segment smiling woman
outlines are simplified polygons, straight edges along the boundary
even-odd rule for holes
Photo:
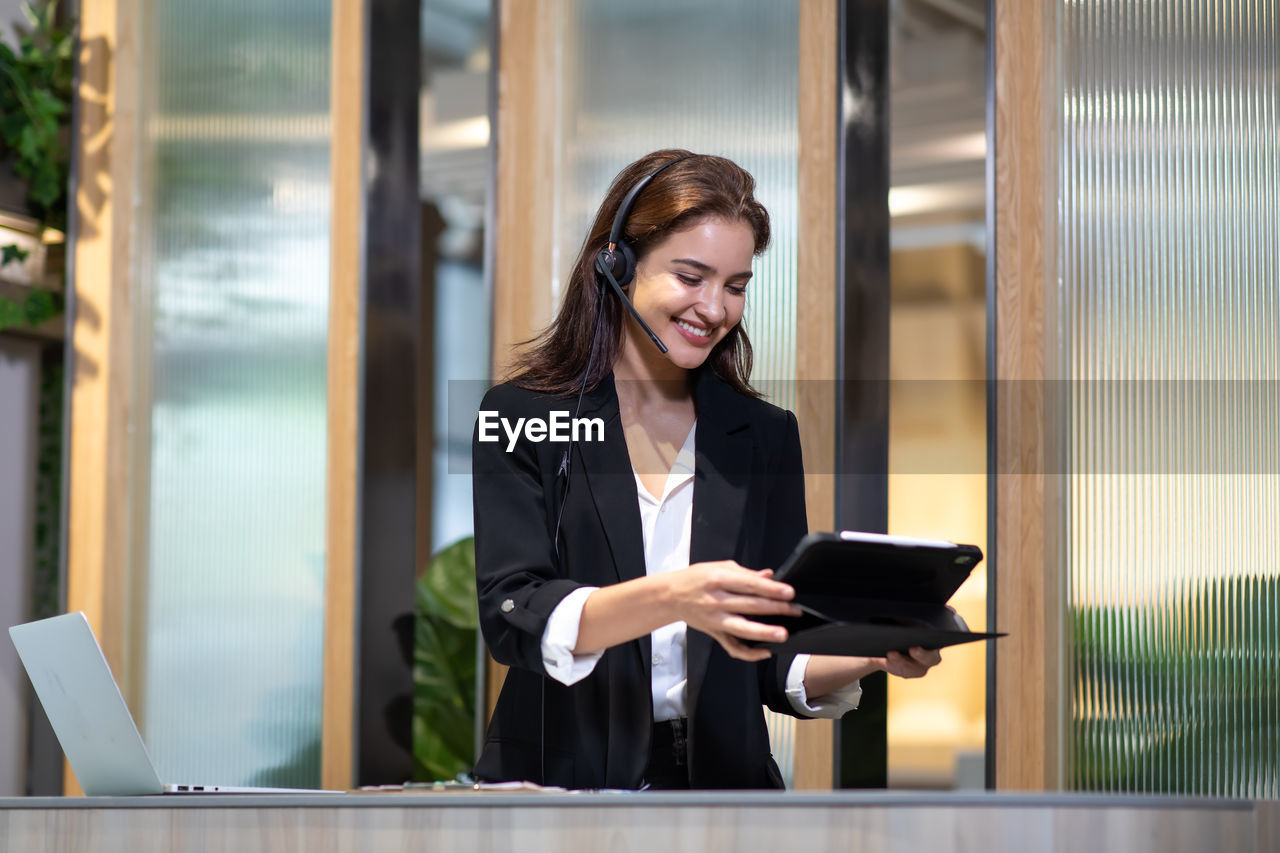
[[[793,414],[763,401],[749,383],[753,353],[742,322],[753,260],[769,243],[770,225],[750,174],[725,158],[664,149],[625,167],[610,188],[577,258],[558,317],[517,357],[514,375],[486,395],[473,443],[477,582],[481,627],[494,659],[510,666],[475,773],[483,781],[531,780],[573,788],[782,788],[782,777],[772,757],[762,705],[797,717],[836,717],[857,706],[861,676],[884,668],[901,676],[920,676],[939,659],[933,651],[880,659],[773,654],[755,643],[784,641],[786,630],[756,620],[761,615],[797,613],[791,587],[770,576],[808,529],[798,427]],[[603,441],[514,439],[505,452],[484,435],[489,422],[543,422],[575,399],[578,414],[604,421]]]

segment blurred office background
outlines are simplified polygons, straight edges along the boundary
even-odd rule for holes
[[[980,644],[950,650],[929,679],[883,685],[851,727],[771,718],[775,752],[788,778],[818,787],[855,779],[907,788],[1019,787],[1274,797],[1280,704],[1275,676],[1276,322],[1280,94],[1274,85],[1277,10],[1260,0],[1136,3],[952,0],[617,2],[613,0],[201,3],[185,0],[81,3],[81,97],[73,146],[77,184],[66,248],[74,293],[66,329],[0,331],[0,606],[8,625],[67,605],[87,608],[162,776],[219,783],[308,785],[403,781],[415,772],[413,610],[433,555],[470,535],[470,401],[502,365],[504,348],[550,317],[589,216],[619,167],[657,146],[729,155],[754,173],[775,227],[747,316],[763,390],[779,404],[803,409],[800,388],[837,380],[808,366],[820,331],[803,323],[812,293],[880,293],[885,407],[878,415],[884,530],[980,544],[990,556],[953,600],[971,627],[1013,631],[991,654]],[[0,794],[61,789],[60,764],[10,651],[0,651]],[[885,190],[855,212],[847,195],[866,176],[839,158],[860,119],[886,158]],[[472,745],[499,677],[481,661],[466,701]],[[848,44],[875,44],[871,101],[854,98]],[[836,263],[863,240],[883,262],[863,277]],[[816,528],[834,525],[829,483],[810,511]],[[851,743],[880,768],[867,777],[843,766]],[[0,29],[9,40],[18,4],[2,0]],[[806,257],[814,244],[832,272],[814,277]],[[809,453],[811,475],[834,470],[833,459]],[[831,195],[802,194],[815,173]]]

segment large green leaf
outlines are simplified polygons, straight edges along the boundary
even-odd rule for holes
[[[15,244],[8,244],[0,247],[0,267],[13,263],[23,263],[29,256],[29,251],[23,249],[19,246]]]
[[[413,749],[416,781],[448,780],[470,769],[475,760],[474,749],[475,704],[477,681],[476,656],[478,626],[474,568],[474,542],[469,537],[443,550],[435,556],[417,584],[417,617],[415,627]]]
[[[458,627],[474,629],[478,627],[478,611],[476,599],[474,551],[474,539],[466,538],[445,548],[434,556],[418,586],[418,602],[421,612],[432,614]]]

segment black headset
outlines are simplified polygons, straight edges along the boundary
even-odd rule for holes
[[[683,155],[667,161],[639,181],[624,197],[615,216],[606,246],[599,251],[594,264],[597,280],[603,293],[606,285],[611,286],[629,312],[663,354],[667,353],[667,348],[652,330],[642,319],[623,290],[633,280],[638,262],[634,249],[623,237],[626,221],[638,196],[656,176],[669,167],[689,158],[693,155]],[[599,321],[597,316],[596,329],[593,333],[592,348],[593,353]]]

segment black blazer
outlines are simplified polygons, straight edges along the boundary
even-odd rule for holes
[[[605,441],[575,442],[557,559],[552,540],[565,482],[558,472],[566,443],[521,441],[508,453],[505,433],[499,442],[480,442],[478,428],[472,440],[477,584],[482,632],[494,659],[510,667],[475,772],[479,780],[528,780],[575,788],[639,788],[648,757],[652,718],[649,636],[607,650],[589,677],[569,687],[545,676],[539,643],[551,612],[569,592],[582,586],[603,586],[646,575],[642,529],[634,478],[624,438],[613,380],[609,378],[584,398],[581,415],[605,420]],[[807,529],[801,453],[796,419],[789,411],[741,395],[707,368],[696,374],[697,432],[690,563],[731,558],[751,569],[779,567]],[[783,689],[793,655],[776,656],[758,664],[732,660],[710,636],[690,628],[687,639],[689,762],[693,788],[778,788],[783,782],[770,753],[762,704],[794,716]],[[501,384],[487,392],[481,407],[508,419],[549,416],[551,410],[573,412],[576,400],[552,397]]]

